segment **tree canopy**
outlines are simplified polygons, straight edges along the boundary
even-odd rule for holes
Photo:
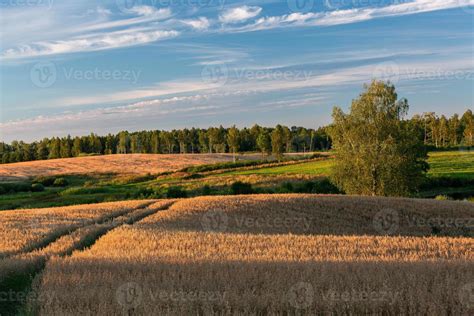
[[[336,107],[333,112],[333,124],[329,130],[336,153],[336,162],[331,177],[334,183],[341,189],[349,194],[393,196],[404,196],[415,192],[423,179],[428,167],[426,162],[427,154],[422,141],[418,136],[418,132],[415,126],[404,120],[409,108],[407,99],[398,100],[394,85],[379,81],[373,81],[358,98],[353,101],[348,114],[344,113],[340,108]]]

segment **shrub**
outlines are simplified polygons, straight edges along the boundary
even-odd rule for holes
[[[204,177],[204,176],[198,173],[192,173],[188,175],[187,175],[182,178],[184,180],[199,179]]]
[[[173,186],[175,187],[169,187],[167,190],[166,194],[167,198],[183,198],[187,197],[187,192],[182,189],[182,188],[178,186]]]
[[[64,178],[58,178],[54,180],[53,185],[53,186],[60,187],[64,187],[68,185],[68,181]]]
[[[232,194],[238,195],[245,194],[252,194],[254,191],[251,184],[250,183],[246,183],[239,181],[232,183],[231,188]]]
[[[98,187],[92,187],[88,188],[80,187],[74,187],[67,189],[59,193],[61,196],[74,195],[93,194],[101,193],[105,193],[107,192],[106,188]]]
[[[451,198],[449,196],[445,195],[439,195],[435,197],[435,200],[441,200],[439,201],[446,200],[450,200]]]
[[[41,192],[45,190],[45,187],[40,183],[33,183],[31,186],[31,191],[34,192]]]
[[[209,185],[205,185],[202,187],[202,191],[201,194],[204,195],[210,195],[211,193],[211,187]]]
[[[4,194],[10,193],[23,192],[27,192],[31,191],[31,184],[29,183],[20,183],[17,182],[13,183],[1,183],[0,186],[2,188],[0,192],[4,192]]]
[[[39,183],[43,185],[44,186],[52,186],[57,178],[50,176],[38,176],[33,179],[33,183]]]

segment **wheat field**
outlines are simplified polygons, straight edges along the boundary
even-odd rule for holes
[[[106,203],[37,209],[29,209],[6,211],[0,212],[0,258],[13,254],[21,252],[26,252],[70,231],[77,228],[99,222],[109,218],[124,214],[133,209],[148,205],[151,201],[142,201],[110,202]]]
[[[34,291],[43,295],[30,301],[29,308],[40,315],[104,315],[117,314],[140,315],[263,315],[394,314],[469,315],[474,307],[470,290],[474,287],[474,241],[469,220],[474,217],[474,205],[466,202],[434,201],[340,196],[286,195],[258,196],[203,197],[176,201],[170,208],[155,213],[132,225],[123,225],[103,236],[91,247],[64,257],[53,257],[48,261],[42,274],[35,280]],[[433,231],[432,223],[443,224],[440,230]]]
[[[233,159],[231,154],[182,154],[178,155],[174,154],[116,154],[114,155],[81,157],[34,161],[6,164],[0,164],[0,181],[11,180],[15,180],[39,176],[48,176],[68,174],[128,174],[141,175],[149,173],[154,174],[163,172],[174,171],[190,166],[223,162],[229,162]],[[260,155],[245,154],[238,157],[241,159],[261,159]]]

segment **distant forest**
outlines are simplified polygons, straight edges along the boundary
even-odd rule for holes
[[[229,128],[219,127],[211,127],[207,129],[199,129],[195,128],[167,131],[157,130],[133,132],[123,131],[116,134],[109,134],[105,136],[99,136],[93,133],[87,136],[75,137],[68,136],[61,138],[57,137],[47,138],[37,142],[27,143],[20,141],[14,141],[10,144],[0,142],[0,151],[1,163],[11,163],[15,162],[95,155],[141,153],[165,154],[174,153],[195,153],[260,152],[264,154],[288,152],[308,152],[322,150],[327,150],[331,148],[331,140],[327,132],[329,126],[312,129],[294,126],[290,128],[286,126],[278,125],[274,128],[256,126],[239,129],[234,126]],[[405,122],[415,128],[417,133],[427,146],[434,148],[441,148],[474,145],[474,116],[472,111],[468,110],[460,117],[457,113],[451,117],[439,116],[432,112],[416,115]]]

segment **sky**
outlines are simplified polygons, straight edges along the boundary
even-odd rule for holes
[[[122,130],[164,129],[236,125],[241,127],[254,125],[273,126],[279,123],[314,128],[330,123],[333,106],[339,106],[347,111],[353,99],[361,93],[364,85],[374,79],[389,80],[395,84],[399,97],[408,98],[411,114],[434,111],[440,114],[450,115],[474,108],[474,0],[271,0],[249,1],[215,0],[0,0],[0,141],[24,140],[29,141],[55,136],[117,133]]]

